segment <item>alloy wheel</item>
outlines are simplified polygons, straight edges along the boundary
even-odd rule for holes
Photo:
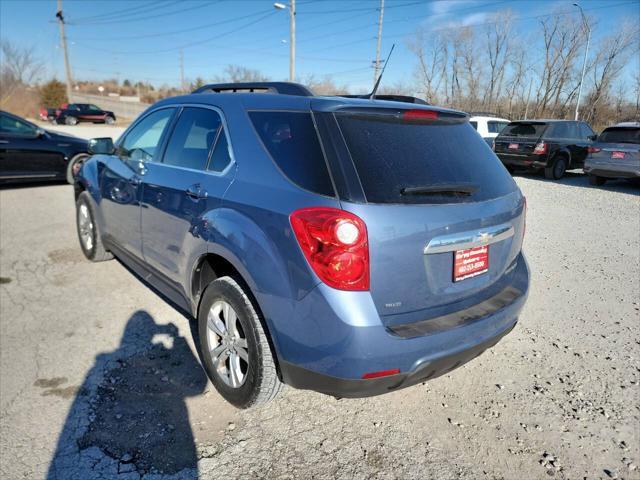
[[[209,347],[209,353],[217,376],[227,385],[233,388],[240,388],[245,382],[249,364],[249,357],[248,346],[244,330],[236,312],[230,304],[223,300],[219,300],[214,303],[209,311],[207,318],[207,343]]]
[[[88,207],[85,203],[79,206],[78,222],[80,235],[83,245],[88,253],[93,249],[93,244],[94,227]]]

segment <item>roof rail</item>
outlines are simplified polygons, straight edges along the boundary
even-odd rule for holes
[[[373,99],[380,100],[393,101],[426,105],[430,105],[426,101],[420,98],[411,96],[391,94],[381,94],[379,95],[375,95]],[[367,94],[363,95],[338,95],[346,98],[359,98],[368,99],[371,97]]]
[[[191,93],[205,93],[209,92],[220,93],[236,92],[245,93],[273,93],[286,95],[305,96],[313,96],[314,94],[306,87],[300,84],[291,82],[240,82],[236,83],[210,84],[200,87]]]

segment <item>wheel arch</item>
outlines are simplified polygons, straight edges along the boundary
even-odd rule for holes
[[[211,282],[220,277],[229,276],[235,279],[244,290],[254,307],[257,313],[273,354],[278,376],[282,381],[279,359],[279,350],[273,334],[273,329],[265,317],[264,312],[254,292],[256,287],[254,280],[246,269],[235,258],[232,262],[225,256],[218,253],[207,252],[198,258],[192,271],[190,286],[190,292],[193,308],[193,314],[197,318],[200,310],[203,294],[206,288]]]
[[[568,148],[564,147],[557,150],[554,153],[552,157],[552,164],[555,163],[556,159],[559,157],[563,157],[567,160],[567,164],[566,169],[568,170],[572,162],[572,158],[571,153]]]

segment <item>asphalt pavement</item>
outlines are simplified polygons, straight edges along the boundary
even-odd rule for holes
[[[555,183],[533,175],[515,177],[529,201],[525,249],[532,272],[532,289],[518,326],[495,347],[467,365],[433,381],[379,397],[348,400],[287,388],[275,401],[259,409],[240,412],[224,402],[203,373],[192,339],[193,322],[149,289],[117,260],[92,265],[82,257],[75,230],[73,192],[68,184],[2,188],[0,192],[0,479],[117,479],[352,478],[525,479],[640,478],[640,409],[640,189],[624,182],[613,182],[602,188],[589,186],[585,176],[574,174]]]

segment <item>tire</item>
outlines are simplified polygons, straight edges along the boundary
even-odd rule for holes
[[[115,123],[116,121],[114,117],[110,116],[106,116],[105,120],[105,124],[110,125],[116,124]]]
[[[78,154],[71,159],[68,164],[67,169],[66,177],[68,183],[73,185],[75,181],[75,177],[79,170],[79,168],[82,164],[85,161],[89,158],[89,154]]]
[[[90,195],[86,192],[82,192],[79,196],[76,202],[76,225],[81,248],[86,258],[93,262],[99,262],[112,259],[113,255],[104,248],[98,226],[95,220],[95,212],[92,204]]]
[[[208,285],[203,294],[198,314],[198,330],[201,355],[205,370],[216,389],[228,402],[239,408],[244,409],[269,402],[282,390],[283,385],[278,376],[274,356],[257,309],[248,296],[248,290],[240,279],[228,276],[224,276],[215,280]]]
[[[605,184],[607,180],[605,177],[603,177],[595,175],[589,175],[589,184],[595,186],[601,186]]]
[[[557,180],[561,179],[564,175],[566,171],[567,165],[567,159],[563,156],[556,156],[553,161],[551,165],[545,168],[545,178],[553,180]]]
[[[71,116],[67,116],[65,119],[64,123],[67,125],[73,126],[77,124],[78,123],[78,119],[75,117]]]

